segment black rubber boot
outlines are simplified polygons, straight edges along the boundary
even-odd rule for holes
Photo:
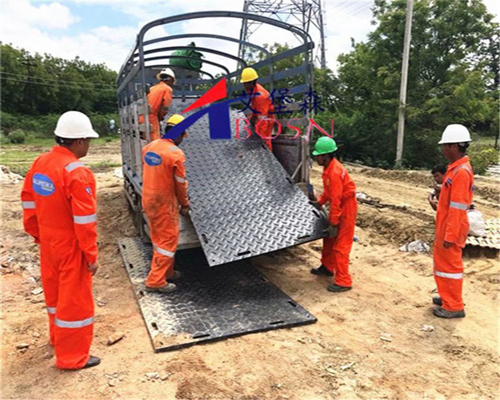
[[[438,296],[434,296],[432,299],[433,304],[437,305],[438,306],[442,306],[442,299]]]
[[[173,275],[167,280],[171,282],[172,282],[179,279],[181,276],[181,272],[179,271],[174,271]]]
[[[441,318],[451,319],[452,318],[464,318],[465,314],[464,310],[456,311],[449,311],[444,309],[440,307],[436,307],[433,311],[434,316]]]
[[[323,264],[321,266],[317,268],[313,268],[310,270],[311,274],[312,274],[320,276],[333,276],[333,272],[332,274]]]
[[[96,357],[91,355],[89,359],[86,364],[82,367],[83,369],[88,368],[90,368],[99,365],[101,361],[100,358]]]
[[[352,287],[347,287],[341,286],[334,284],[327,286],[327,290],[331,292],[343,292],[348,291],[352,289]]]

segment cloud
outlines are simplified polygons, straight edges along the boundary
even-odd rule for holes
[[[4,24],[13,16],[24,25],[31,27],[42,27],[47,30],[65,29],[80,20],[77,16],[73,15],[67,7],[59,3],[42,4],[37,7],[33,5],[27,0],[19,0],[15,1],[9,1],[3,2],[2,15],[1,19],[3,28],[2,32],[5,28]]]

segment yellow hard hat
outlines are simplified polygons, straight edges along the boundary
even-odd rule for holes
[[[244,83],[253,81],[257,79],[258,77],[258,75],[254,68],[248,67],[242,70],[241,76],[240,83]]]
[[[184,121],[185,117],[179,114],[173,114],[173,115],[169,117],[166,123],[167,126],[174,126]],[[184,131],[182,135],[183,137],[187,136],[187,131]]]
[[[174,114],[168,119],[166,124],[169,125],[174,126],[181,122],[185,119],[185,117],[179,114]]]

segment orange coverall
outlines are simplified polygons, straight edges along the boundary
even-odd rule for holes
[[[143,177],[142,200],[143,208],[148,218],[151,231],[151,239],[153,243],[153,257],[150,271],[145,283],[149,287],[162,287],[166,285],[168,280],[174,273],[174,257],[177,247],[179,235],[179,205],[186,207],[189,206],[188,193],[188,185],[185,174],[185,154],[169,139],[159,139],[150,143],[143,148]]]
[[[39,156],[35,161],[26,176],[21,194],[24,228],[40,245],[41,273],[42,282],[49,319],[50,335],[50,343],[55,346],[56,366],[62,369],[79,369],[87,363],[93,335],[94,307],[92,292],[92,276],[87,264],[96,262],[98,253],[97,240],[96,185],[92,172],[82,164],[70,150],[61,146],[55,146],[52,151]]]
[[[336,285],[347,287],[352,287],[352,281],[349,271],[349,257],[352,246],[354,236],[355,224],[357,213],[357,201],[355,195],[356,188],[347,171],[338,160],[334,158],[324,170],[322,175],[324,187],[323,192],[317,202],[322,206],[328,202],[330,206],[329,217],[329,222],[333,225],[338,225],[338,233],[336,237],[323,239],[322,257],[321,262],[327,269],[334,274],[334,281]]]
[[[253,91],[250,106],[253,110],[250,116],[250,119],[256,117],[257,121],[255,124],[255,131],[263,140],[268,148],[272,151],[272,139],[273,128],[275,120],[273,112],[275,111],[268,91],[261,85],[257,83]]]
[[[443,303],[442,308],[448,311],[460,311],[464,309],[462,298],[463,273],[464,269],[462,258],[462,249],[465,245],[469,228],[467,212],[472,202],[473,192],[473,170],[466,155],[450,165],[444,178],[439,199],[436,217],[436,227],[434,249],[434,273],[438,291]],[[444,241],[454,244],[449,248],[443,248]]]
[[[165,107],[170,107],[172,100],[172,95],[173,91],[171,87],[162,81],[150,88],[150,91],[148,95],[149,114],[148,115],[149,122],[152,126],[152,130],[150,133],[150,137],[151,141],[158,139],[160,136],[160,122],[168,112],[163,109]],[[140,116],[139,123],[144,123],[144,117]]]

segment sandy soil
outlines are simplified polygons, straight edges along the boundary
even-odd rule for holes
[[[353,291],[334,295],[326,291],[328,279],[311,276],[309,269],[320,264],[321,241],[315,242],[253,259],[254,265],[273,282],[317,317],[319,322],[307,326],[249,335],[168,353],[154,354],[115,242],[117,237],[135,235],[119,178],[110,170],[97,173],[99,204],[99,235],[101,268],[94,282],[96,309],[95,337],[92,353],[102,358],[101,366],[87,370],[66,372],[55,369],[52,352],[47,343],[47,321],[42,294],[30,293],[40,285],[37,248],[23,232],[19,196],[22,184],[3,185],[1,263],[2,302],[1,399],[109,399],[122,398],[145,399],[488,399],[497,398],[500,379],[498,347],[498,309],[499,259],[478,258],[466,260],[467,275],[464,286],[467,319],[450,321],[437,319],[430,314],[431,292],[434,288],[430,255],[398,252],[399,245],[413,239],[432,240],[433,214],[425,199],[431,185],[429,177],[419,173],[391,172],[351,167],[352,176],[361,191],[385,204],[382,208],[361,204],[352,259]],[[498,217],[498,202],[494,199],[498,181],[486,180],[477,186],[484,186],[476,200],[487,217]],[[106,344],[108,337],[117,332],[125,332],[125,338],[111,347]],[[314,170],[312,179],[316,186],[320,185],[320,171]],[[30,344],[26,350],[15,349],[19,343]],[[148,378],[147,373],[157,373],[164,379]],[[432,325],[433,331],[422,331],[423,325]]]

